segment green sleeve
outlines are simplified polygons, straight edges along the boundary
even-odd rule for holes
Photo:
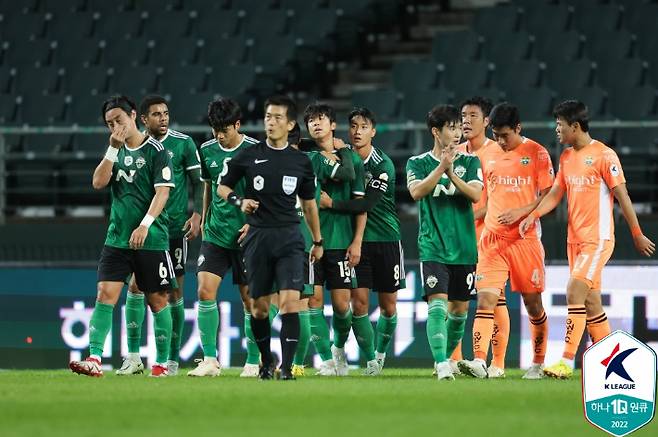
[[[483,179],[482,175],[481,164],[479,159],[476,155],[468,158],[468,162],[466,172],[463,180],[468,183],[470,182],[477,181],[483,184]]]
[[[352,151],[346,147],[341,149],[337,152],[340,162],[333,164],[332,179],[340,181],[354,181],[355,177],[355,171],[354,164],[352,158]]]
[[[173,181],[173,174],[171,160],[167,151],[163,147],[162,150],[156,151],[153,157],[152,174],[153,183],[155,187],[162,186],[167,186],[174,187],[175,185]]]
[[[211,175],[207,166],[205,160],[200,158],[200,176],[203,181],[208,181],[209,183],[211,179]],[[203,151],[200,151],[198,154],[203,155]]]
[[[197,169],[188,170],[187,174],[188,174],[190,180],[193,196],[193,211],[201,215],[203,206],[203,196],[205,187],[204,183],[201,179],[201,171],[198,167]]]
[[[406,167],[406,182],[408,186],[414,182],[418,181],[422,181],[427,175],[426,175],[420,159],[415,157],[411,157],[407,162]]]
[[[183,157],[185,168],[188,171],[198,169],[200,168],[200,158],[195,144],[193,139],[189,138],[185,143]]]
[[[351,152],[351,159],[353,160],[355,177],[353,182],[351,186],[353,195],[361,196],[365,195],[365,170],[363,162],[355,152]]]

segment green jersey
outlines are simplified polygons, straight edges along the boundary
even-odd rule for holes
[[[418,201],[419,219],[418,248],[421,261],[431,261],[456,265],[471,265],[477,263],[477,250],[472,202],[458,191],[447,175],[443,174],[433,192]],[[410,158],[406,164],[407,186],[411,186],[427,177],[439,164],[440,160],[430,151]],[[477,156],[460,152],[454,161],[453,173],[467,183],[483,184],[481,166]]]
[[[168,130],[167,134],[160,141],[167,151],[170,157],[173,171],[173,180],[175,185],[175,189],[171,190],[166,207],[169,218],[169,238],[182,238],[184,235],[183,227],[188,218],[188,200],[189,202],[187,172],[200,168],[199,158],[194,140],[189,136],[173,130]]]
[[[349,200],[354,196],[363,196],[365,192],[365,174],[363,162],[355,152],[350,153],[355,172],[355,179],[349,182],[339,181],[333,179],[338,167],[338,162],[327,158],[320,152],[315,151],[308,154],[318,181],[317,185],[331,197],[333,201],[340,201]],[[329,250],[338,249],[347,249],[352,242],[354,234],[353,216],[335,211],[331,209],[321,209],[319,214],[322,234],[324,243],[324,248]]]
[[[146,214],[155,195],[155,188],[162,186],[174,188],[174,184],[170,159],[163,145],[153,138],[148,137],[139,147],[132,149],[125,145],[119,150],[117,162],[113,165],[110,187],[112,200],[109,224],[105,245],[123,249],[130,249],[129,241],[132,233],[140,224]],[[169,246],[168,226],[169,222],[167,211],[163,210],[150,227],[142,249],[149,250],[168,250]]]
[[[204,233],[203,240],[227,249],[240,249],[237,240],[240,228],[245,224],[245,217],[240,209],[228,203],[217,194],[218,180],[228,172],[228,162],[240,151],[244,148],[255,144],[259,141],[244,134],[241,144],[232,149],[225,149],[214,139],[203,143],[200,148],[201,175],[204,182],[211,184],[211,198],[204,222]],[[235,187],[234,191],[240,196],[244,196],[245,182],[243,178]]]
[[[392,161],[384,152],[377,148],[373,147],[371,153],[364,161],[366,186],[371,189],[375,189],[383,192],[383,196],[370,212],[368,212],[367,221],[364,237],[364,242],[395,242],[400,241],[401,236],[400,231],[400,224],[395,205],[395,169]]]

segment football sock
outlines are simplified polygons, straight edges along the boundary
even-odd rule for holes
[[[219,314],[217,304],[215,300],[208,300],[204,301],[200,301],[198,311],[198,326],[200,333],[202,347],[204,354],[204,358],[217,358],[217,333],[219,325]]]
[[[474,358],[481,359],[486,361],[490,342],[493,333],[494,317],[494,310],[482,310],[478,309],[475,315],[473,327],[473,346]]]
[[[609,322],[605,312],[603,312],[600,314],[586,319],[586,326],[591,339],[594,344],[599,341],[611,333],[611,330]]]
[[[502,292],[494,310],[494,326],[491,340],[492,356],[492,360],[491,364],[496,367],[503,369],[505,368],[505,357],[509,339],[510,327],[510,321],[509,312],[506,303],[506,298]]]
[[[347,314],[341,315],[335,312],[332,318],[332,323],[334,332],[334,336],[333,341],[334,345],[339,348],[343,348],[349,336],[350,331],[352,324],[352,318],[353,318],[351,309],[348,309]]]
[[[317,352],[323,361],[332,360],[332,356],[330,348],[331,345],[329,337],[329,329],[323,313],[323,308],[309,308],[310,319],[311,339]]]
[[[154,319],[154,331],[156,346],[156,363],[163,364],[168,360],[170,350],[172,333],[172,315],[170,306],[168,304],[158,312],[153,313]]]
[[[585,305],[568,305],[568,313],[566,321],[565,341],[563,357],[570,360],[574,359],[586,325],[586,309]]]
[[[376,325],[377,337],[376,351],[380,353],[386,353],[388,349],[397,325],[397,313],[390,317],[387,317],[380,313],[380,315]]]
[[[269,313],[269,320],[270,324],[271,324],[273,320],[277,315],[279,313],[279,309],[276,305],[272,304],[270,304]]]
[[[251,326],[251,314],[245,310],[244,315],[244,332],[246,340],[246,347],[247,351],[246,364],[259,364],[260,360],[260,353],[255,341]]]
[[[260,352],[263,366],[270,366],[273,360],[272,356],[270,343],[271,339],[271,327],[269,318],[258,319],[252,316],[250,319],[252,330],[256,344]],[[283,328],[280,336],[283,338]]]
[[[282,321],[280,336],[282,355],[281,369],[290,371],[295,354],[298,346],[300,333],[300,319],[298,313],[287,313],[285,314],[281,314],[281,323]]]
[[[455,361],[459,361],[463,359],[462,348],[462,343],[460,340],[450,356],[450,359]]]
[[[185,320],[185,311],[183,298],[182,297],[174,303],[170,304],[171,310],[172,323],[171,346],[169,356],[169,360],[178,362],[182,339],[183,331]]]
[[[142,326],[145,314],[144,294],[140,294],[128,292],[127,296],[125,312],[127,337],[128,353],[139,353],[141,340]]]
[[[426,324],[426,332],[431,351],[435,362],[440,363],[446,361],[447,333],[446,319],[447,311],[447,299],[434,299],[429,302],[428,316]]]
[[[457,346],[461,344],[462,336],[463,338],[468,313],[466,312],[461,314],[457,313],[448,313],[447,326],[446,328],[447,332],[447,338],[446,355],[450,356],[453,360],[452,356]]]
[[[530,318],[530,327],[531,339],[533,347],[533,364],[540,364],[544,363],[546,353],[548,338],[548,326],[546,313],[542,310],[542,314],[536,318]]]
[[[308,309],[298,312],[299,318],[299,342],[293,360],[293,364],[301,366],[303,365],[307,354],[311,335],[310,316]]]
[[[105,340],[112,327],[112,318],[114,305],[101,303],[97,301],[90,321],[89,330],[90,355],[102,356]]]
[[[352,327],[358,344],[362,351],[367,361],[375,360],[374,330],[372,324],[369,319],[369,315],[367,314],[352,317]]]

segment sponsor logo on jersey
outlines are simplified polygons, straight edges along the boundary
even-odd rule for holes
[[[431,288],[434,288],[438,283],[438,279],[433,275],[429,275],[426,281],[427,286]]]
[[[594,185],[598,182],[598,178],[595,176],[578,176],[568,175],[566,179],[567,184],[576,186],[580,187],[588,185]]]
[[[261,191],[264,187],[264,179],[262,176],[258,175],[253,178],[253,186],[256,191]]]
[[[268,159],[264,159],[260,160],[259,159],[255,159],[254,163],[257,164],[259,164],[264,163],[268,161]]]
[[[124,164],[125,166],[129,166],[133,164],[133,157],[131,156],[125,156],[124,159]]]
[[[282,188],[285,194],[289,195],[293,193],[297,187],[297,184],[298,178],[294,176],[288,176],[284,175],[282,179]]]
[[[138,169],[140,169],[146,164],[146,160],[142,157],[141,156],[136,159],[135,164]]]

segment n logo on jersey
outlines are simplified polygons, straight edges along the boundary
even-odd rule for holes
[[[297,186],[297,182],[298,178],[293,176],[288,176],[284,175],[282,181],[282,188],[285,194],[289,195],[293,193],[295,190]]]
[[[119,169],[115,180],[118,182],[121,179],[125,179],[125,181],[129,183],[133,183],[134,177],[135,173],[136,175],[136,170],[130,170],[128,174],[124,169]]]

